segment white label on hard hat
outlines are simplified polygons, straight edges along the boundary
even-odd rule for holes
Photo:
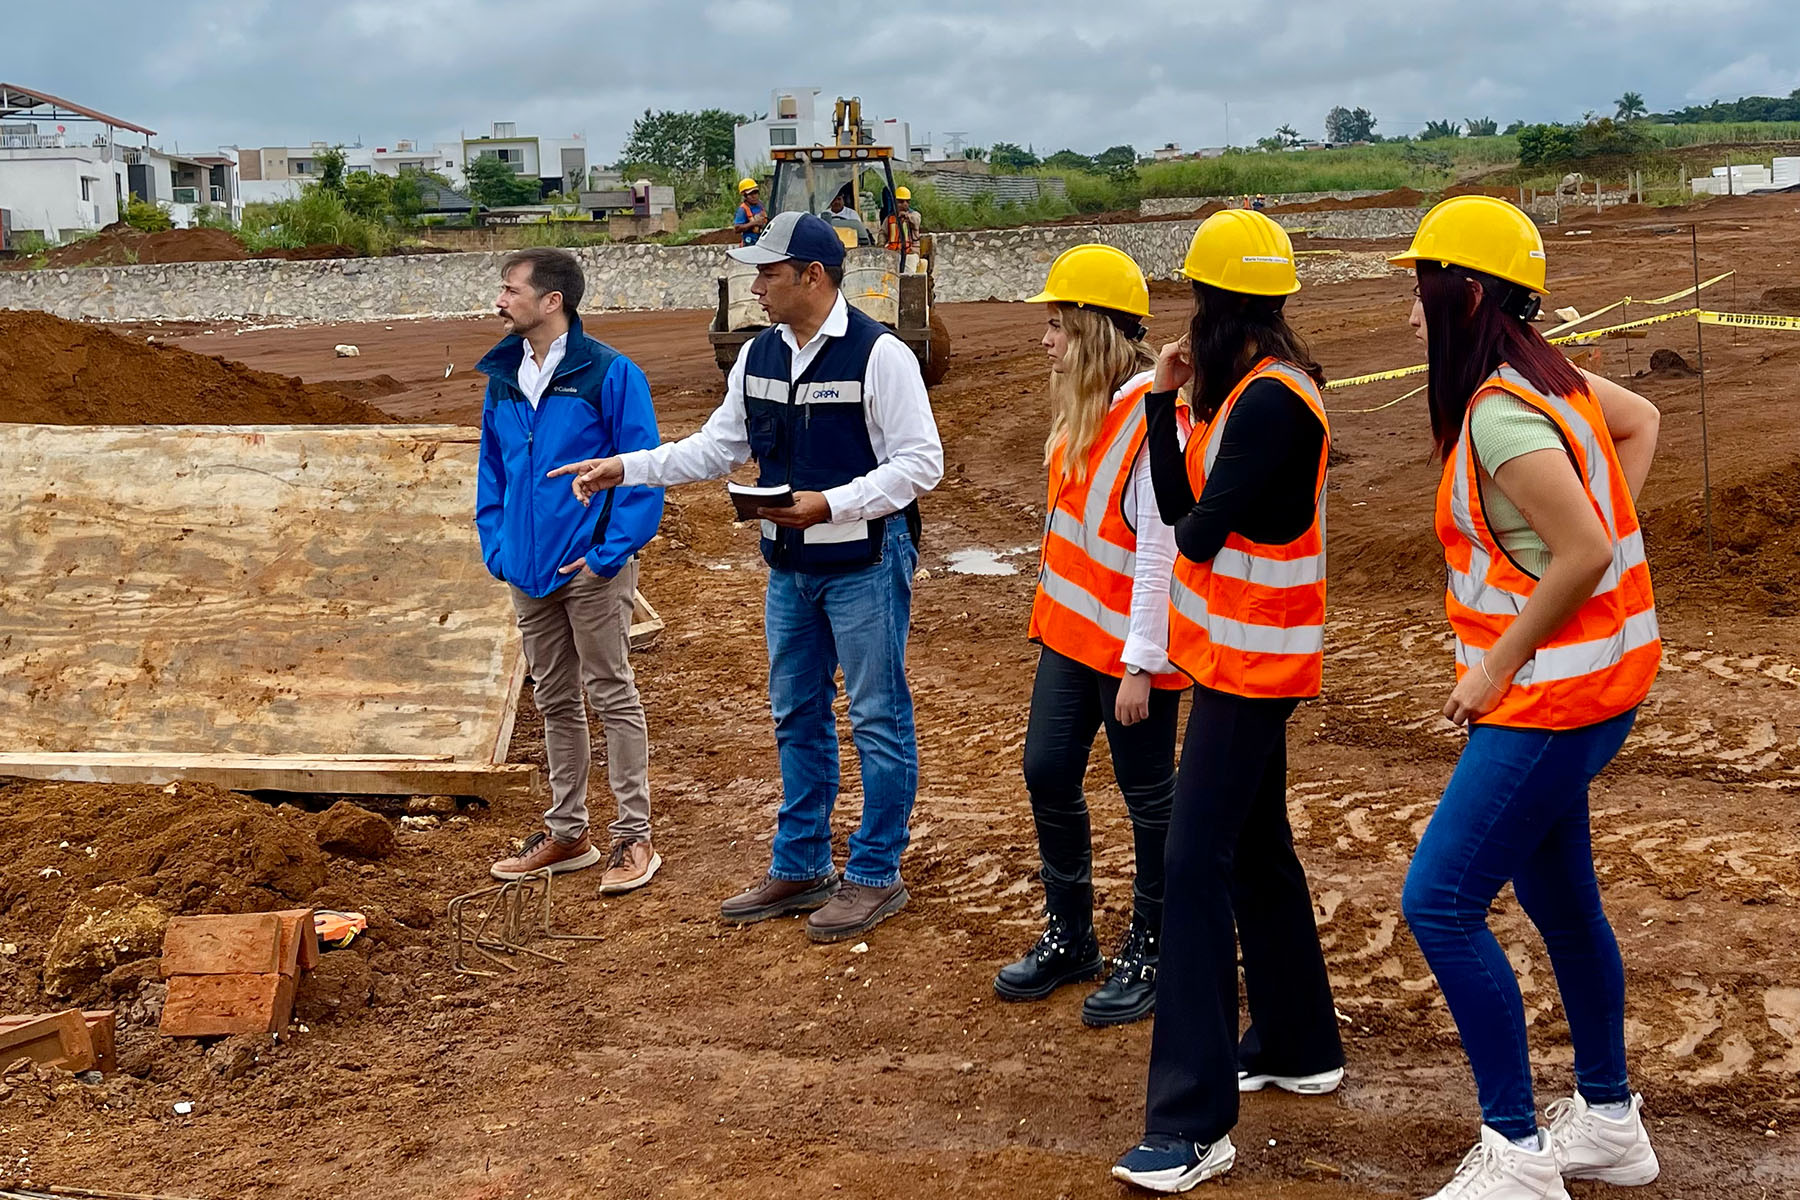
[[[1532,250],[1528,252],[1529,257],[1536,259],[1543,259],[1547,257],[1543,250]]]
[[[1285,257],[1277,256],[1252,255],[1243,257],[1242,261],[1248,263],[1258,263],[1289,264],[1291,260]]]

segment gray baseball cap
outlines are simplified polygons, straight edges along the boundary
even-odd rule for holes
[[[791,260],[820,263],[826,266],[839,266],[845,258],[845,246],[832,226],[821,218],[810,213],[792,211],[779,214],[768,223],[755,244],[728,250],[729,256],[739,261],[756,265]]]

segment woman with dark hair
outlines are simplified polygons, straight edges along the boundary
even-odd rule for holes
[[[1288,296],[1299,290],[1291,242],[1280,226],[1263,214],[1239,209],[1215,213],[1195,233],[1182,272],[1193,284],[1195,308],[1188,337],[1163,347],[1146,407],[1153,480],[1159,511],[1174,530],[1178,554],[1171,589],[1169,658],[1197,684],[1183,746],[1167,843],[1164,928],[1143,1140],[1113,1167],[1114,1177],[1159,1193],[1184,1191],[1231,1168],[1239,1093],[1273,1086],[1302,1094],[1325,1094],[1339,1086],[1344,1058],[1306,876],[1294,850],[1286,809],[1286,724],[1300,700],[1320,693],[1325,592],[1324,502],[1329,432],[1320,392],[1324,375],[1282,313]],[[1176,390],[1190,383],[1195,430],[1183,454],[1176,430]],[[1252,1026],[1238,1038],[1239,943]]]
[[[1066,983],[1091,978],[1106,969],[1093,920],[1092,842],[1083,782],[1096,733],[1104,724],[1115,775],[1132,823],[1136,868],[1132,914],[1106,982],[1082,1004],[1082,1022],[1093,1027],[1125,1024],[1147,1017],[1154,1006],[1162,913],[1164,842],[1175,785],[1175,743],[1181,695],[1188,682],[1167,660],[1168,599],[1175,540],[1156,512],[1146,455],[1144,402],[1156,360],[1143,343],[1150,311],[1147,282],[1137,263],[1120,249],[1098,244],[1073,247],[1054,260],[1043,292],[1031,299],[1047,304],[1044,346],[1049,358],[1053,417],[1045,448],[1049,490],[1039,578],[1031,613],[1030,638],[1041,645],[1024,748],[1024,774],[1038,837],[1047,916],[1044,932],[1022,958],[1000,969],[993,985],[1001,1000],[1041,1000]]]
[[[1470,195],[1447,200],[1426,215],[1408,252],[1389,261],[1417,269],[1411,325],[1428,349],[1431,429],[1443,467],[1435,527],[1445,549],[1457,679],[1443,715],[1469,730],[1468,742],[1414,855],[1403,893],[1403,913],[1446,998],[1476,1079],[1484,1121],[1479,1140],[1436,1200],[1565,1200],[1565,1178],[1643,1185],[1659,1172],[1625,1069],[1623,961],[1601,903],[1590,844],[1588,786],[1622,746],[1659,666],[1661,644],[1635,501],[1654,456],[1660,415],[1645,398],[1571,365],[1531,327],[1547,278],[1543,243],[1529,217],[1503,200]],[[1573,1039],[1577,1094],[1548,1106],[1549,1130],[1537,1127],[1522,999],[1509,960],[1486,923],[1490,904],[1508,881],[1548,948]]]

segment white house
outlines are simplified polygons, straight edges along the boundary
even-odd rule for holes
[[[186,156],[164,152],[151,144],[155,131],[34,89],[0,82],[0,208],[8,213],[4,224],[15,233],[33,231],[56,243],[75,233],[98,230],[119,220],[131,196],[166,207],[177,225],[191,225],[202,207],[210,207],[236,220],[242,213],[235,164],[228,156]]]
[[[834,107],[832,103],[822,103],[818,100],[822,89],[814,87],[776,88],[771,94],[767,117],[735,127],[735,165],[740,175],[750,175],[772,164],[771,149],[801,145],[831,144],[834,140]]]
[[[518,135],[515,122],[492,122],[489,134],[472,138],[465,136],[461,144],[463,167],[482,157],[496,157],[507,163],[518,174],[538,179],[545,191],[576,191],[587,185],[588,171],[585,142],[579,133],[567,138],[545,138],[533,135]]]

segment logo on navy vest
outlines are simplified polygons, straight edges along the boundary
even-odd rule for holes
[[[570,386],[551,387],[552,392],[558,394],[566,394],[575,395],[579,394],[579,388]]]
[[[818,400],[839,398],[840,394],[837,388],[821,388],[813,390],[813,398]]]

